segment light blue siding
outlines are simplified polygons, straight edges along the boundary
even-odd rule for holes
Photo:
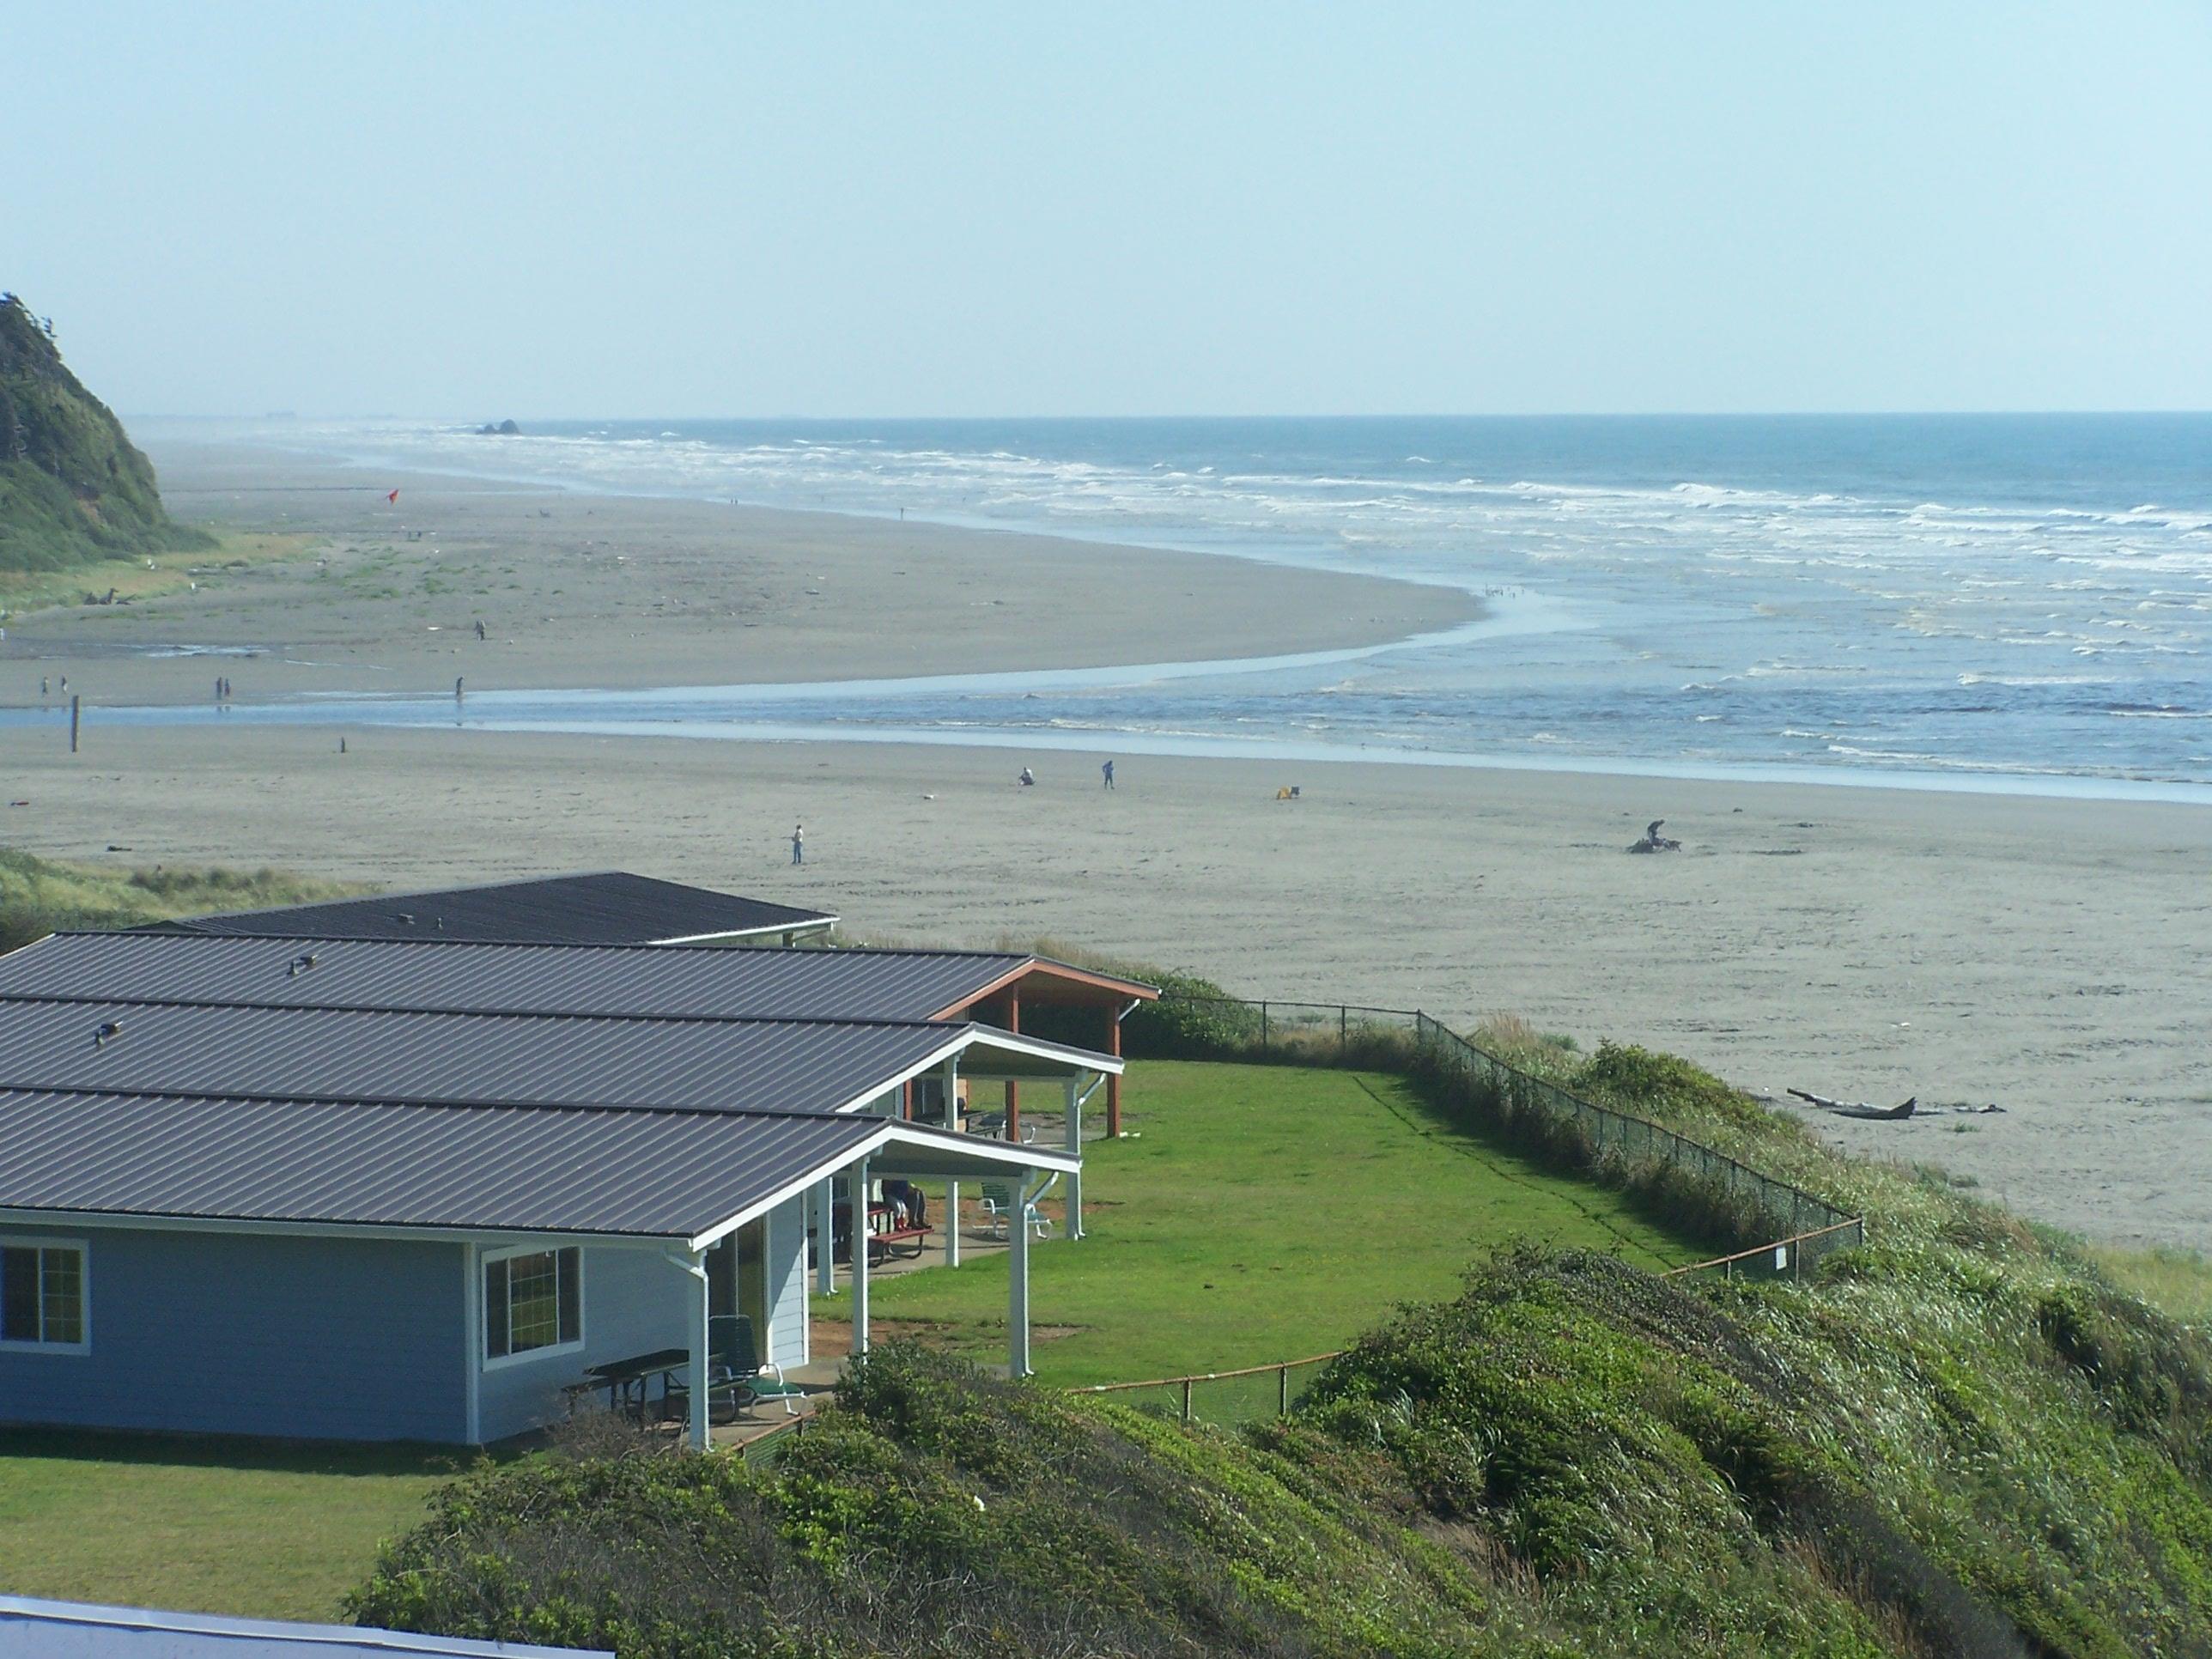
[[[586,1367],[665,1348],[688,1348],[690,1340],[690,1306],[698,1282],[669,1259],[677,1246],[583,1246],[581,1299],[584,1346],[485,1365],[478,1352],[481,1438],[494,1442],[559,1419],[565,1412],[562,1389],[582,1379]],[[458,1318],[453,1329],[457,1347],[462,1340]]]
[[[765,1358],[778,1367],[796,1367],[808,1361],[806,1244],[807,1203],[804,1194],[780,1206],[769,1214],[764,1256],[769,1334]]]
[[[0,1243],[17,1236],[85,1240],[90,1350],[81,1356],[0,1348],[0,1421],[352,1440],[406,1439],[453,1443],[466,1439],[462,1250],[459,1243],[59,1225],[0,1226]]]

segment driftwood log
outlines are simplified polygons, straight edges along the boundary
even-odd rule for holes
[[[1894,1121],[1910,1118],[1914,1115],[1917,1103],[1916,1096],[1894,1107],[1886,1108],[1868,1103],[1842,1102],[1792,1087],[1788,1093],[1820,1109],[1838,1115],[1859,1119],[1878,1121]]]

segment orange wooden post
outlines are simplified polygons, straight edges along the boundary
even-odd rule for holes
[[[1004,1085],[1007,1139],[1018,1142],[1020,1139],[1020,1113],[1018,1084],[1010,1080]],[[1018,988],[1009,989],[1007,996],[1006,1030],[1014,1034],[1020,1032],[1020,1007]]]
[[[1121,1133],[1121,1076],[1109,1074],[1106,1081],[1107,1103],[1107,1135],[1109,1139],[1118,1139]],[[1117,1058],[1121,1055],[1121,1035],[1118,1007],[1109,1006],[1107,1011],[1107,1053]]]

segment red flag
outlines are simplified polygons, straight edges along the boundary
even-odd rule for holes
[[[396,488],[387,495],[388,503],[396,504],[399,490]]]

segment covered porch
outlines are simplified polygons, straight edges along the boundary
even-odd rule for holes
[[[1007,1373],[1030,1374],[1030,1254],[1039,1227],[1026,1223],[1026,1206],[1048,1186],[1079,1183],[1080,1154],[888,1120],[858,1154],[842,1158],[663,1253],[686,1310],[687,1334],[679,1349],[658,1349],[603,1364],[592,1385],[607,1385],[610,1403],[628,1403],[625,1371],[635,1371],[637,1414],[644,1419],[658,1372],[661,1420],[680,1418],[683,1434],[695,1448],[742,1439],[811,1406],[811,1396],[831,1387],[847,1360],[870,1350],[870,1284],[881,1273],[959,1261],[963,1251],[996,1250],[1009,1255]],[[955,1195],[908,1253],[888,1261],[872,1243],[903,1217],[888,1194],[926,1191],[923,1183]],[[1000,1195],[1024,1222],[993,1238],[988,1228],[948,1224],[963,1183]],[[835,1288],[845,1291],[850,1333],[842,1354],[817,1352],[812,1337],[811,1295]],[[837,1212],[870,1218],[842,1267],[820,1243],[832,1237]],[[784,1257],[775,1241],[801,1225],[807,1231],[804,1258]],[[777,1283],[780,1257],[796,1268]],[[763,1264],[757,1279],[746,1270],[749,1260]]]

